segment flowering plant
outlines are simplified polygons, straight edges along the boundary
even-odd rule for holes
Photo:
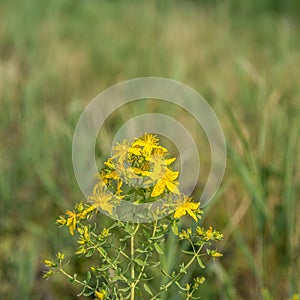
[[[201,269],[206,268],[202,258],[207,255],[214,259],[223,255],[215,249],[213,243],[222,239],[223,235],[211,227],[206,229],[197,224],[203,212],[200,208],[200,204],[185,195],[181,194],[178,180],[179,172],[173,170],[172,165],[176,158],[170,158],[167,149],[160,145],[157,136],[146,134],[132,142],[126,141],[113,147],[112,156],[104,163],[104,167],[97,175],[97,181],[87,203],[78,203],[73,210],[69,210],[57,220],[58,225],[68,227],[70,234],[76,237],[78,245],[75,254],[86,258],[97,257],[98,264],[90,266],[86,273],[85,279],[80,279],[66,271],[65,254],[58,252],[55,260],[44,260],[48,269],[44,275],[46,279],[57,273],[63,273],[70,281],[81,285],[82,289],[79,295],[86,296],[92,296],[96,299],[159,299],[174,284],[183,295],[184,299],[196,299],[195,292],[204,281],[204,276],[189,278],[188,282],[185,277],[194,263]],[[169,272],[164,267],[162,262],[165,255],[163,243],[171,236],[175,237],[180,246],[185,258],[179,265]],[[99,210],[115,219],[110,226],[96,229]],[[122,203],[130,203],[137,207],[141,204],[149,204],[146,211],[124,211]],[[153,280],[153,270],[159,268],[163,277],[159,286],[155,287],[151,284]],[[180,221],[185,215],[191,217],[195,225],[183,229]],[[135,214],[135,222],[127,221]],[[147,222],[138,222],[144,218],[147,213]],[[122,237],[117,239],[121,232]],[[158,200],[163,200],[157,205]]]

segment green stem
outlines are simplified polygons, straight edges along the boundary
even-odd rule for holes
[[[66,272],[62,267],[61,265],[59,268],[59,270],[60,272],[71,280],[77,283],[90,289],[90,290],[94,290],[95,289],[85,283],[78,280]]]
[[[131,277],[133,281],[131,287],[131,298],[129,299],[134,300],[135,298],[135,286],[134,282],[135,274],[134,257],[134,235],[132,235],[131,238]]]
[[[135,298],[135,285],[136,287],[135,278],[135,266],[134,262],[135,244],[135,236],[139,228],[139,224],[138,223],[135,229],[131,235],[130,241],[131,240],[130,244],[131,244],[130,248],[131,262],[131,276],[132,280],[131,289],[131,295],[130,300],[134,300]]]
[[[147,253],[144,260],[144,264],[141,269],[139,274],[135,282],[134,286],[137,286],[138,282],[139,284],[140,279],[143,274],[144,270],[146,266],[146,264],[150,255],[151,254]],[[157,220],[155,220],[153,228],[152,238],[154,237],[156,232],[157,226]]]
[[[201,246],[195,254],[190,260],[187,264],[186,266],[185,264],[184,270],[187,270],[194,261],[195,260],[197,256],[199,256],[203,246]],[[184,273],[185,272],[181,271],[173,278],[172,279],[169,283],[164,286],[164,290],[167,290],[169,286],[179,279]],[[162,291],[159,291],[156,295],[151,298],[150,300],[155,300],[159,295]]]

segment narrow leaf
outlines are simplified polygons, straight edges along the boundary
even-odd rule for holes
[[[164,253],[160,246],[156,243],[154,243],[155,250],[160,254],[164,254]]]
[[[143,267],[146,265],[144,261],[140,260],[142,259],[135,258],[134,261],[139,265]]]
[[[153,293],[150,288],[145,282],[144,284],[144,288],[146,291],[147,292],[152,296],[153,296]]]
[[[200,267],[200,268],[204,269],[205,267],[205,266],[202,261],[200,257],[198,255],[197,257],[197,261]]]

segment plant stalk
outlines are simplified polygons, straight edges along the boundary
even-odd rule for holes
[[[133,281],[131,287],[131,298],[129,299],[134,300],[135,298],[135,286],[134,282],[135,276],[134,259],[134,235],[135,234],[131,235],[131,277]]]

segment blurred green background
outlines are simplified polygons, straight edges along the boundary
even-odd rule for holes
[[[78,289],[59,276],[46,282],[41,277],[43,273],[43,259],[51,256],[60,249],[71,254],[75,244],[69,236],[67,230],[59,230],[54,221],[61,212],[83,199],[73,173],[71,157],[72,135],[79,116],[88,102],[104,89],[118,82],[136,77],[157,76],[178,80],[192,87],[205,97],[217,114],[222,124],[228,146],[228,159],[225,177],[218,195],[205,210],[204,223],[224,231],[225,238],[219,249],[225,254],[222,259],[208,266],[206,272],[207,280],[199,292],[205,299],[288,299],[300,292],[300,231],[299,208],[300,168],[299,164],[300,60],[300,2],[272,0],[239,1],[235,0],[219,1],[82,1],[60,0],[45,1],[31,0],[0,0],[0,137],[0,299],[74,299]],[[107,139],[100,140],[98,154],[100,158],[109,147],[109,136],[133,114],[133,108],[125,108],[110,120],[105,132]],[[167,112],[150,103],[149,110]],[[177,117],[188,123],[188,117],[181,113]],[[83,266],[75,260],[75,270]],[[181,299],[169,294],[168,299]]]

